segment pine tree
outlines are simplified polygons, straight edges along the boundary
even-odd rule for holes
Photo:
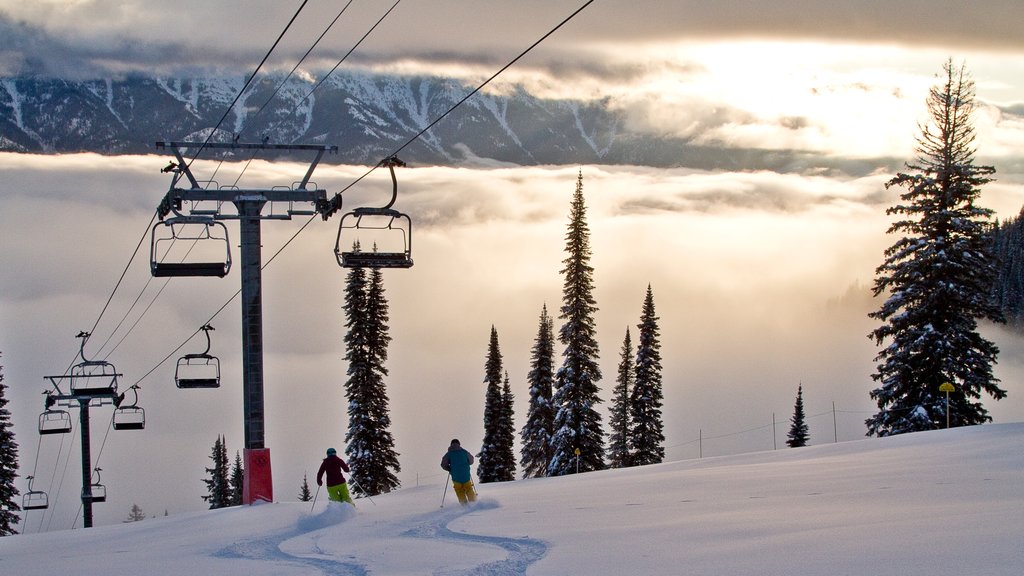
[[[1004,222],[995,229],[993,239],[995,255],[998,264],[998,275],[993,294],[997,304],[1009,323],[1019,330],[1024,324],[1024,207],[1019,215]]]
[[[877,268],[873,294],[889,294],[881,309],[868,315],[884,323],[870,334],[879,346],[889,341],[875,358],[880,362],[872,378],[882,384],[870,393],[880,411],[866,420],[869,435],[884,436],[936,428],[946,424],[945,395],[938,390],[943,383],[952,383],[957,391],[950,394],[950,424],[956,426],[979,424],[992,420],[982,403],[971,401],[985,392],[997,400],[1006,397],[992,371],[999,349],[977,332],[977,319],[1003,320],[991,296],[996,270],[989,233],[992,211],[975,205],[982,187],[996,170],[989,166],[974,166],[974,131],[970,118],[974,105],[974,85],[962,65],[958,70],[947,60],[942,84],[932,87],[928,101],[929,123],[921,126],[916,163],[906,165],[910,173],[899,173],[885,185],[905,188],[900,197],[903,203],[889,208],[886,213],[904,215],[888,231],[905,235],[885,251],[885,262]]]
[[[553,323],[544,304],[542,308],[538,329],[531,355],[531,368],[527,377],[530,397],[526,423],[521,431],[521,461],[524,477],[541,477],[545,475],[552,456],[551,439],[553,433],[554,411],[552,405],[552,392],[554,376],[554,342]]]
[[[632,389],[634,380],[634,354],[629,327],[627,327],[620,354],[620,359],[609,418],[610,433],[608,451],[608,464],[610,468],[621,468],[630,466],[630,409],[630,393]]]
[[[232,465],[229,479],[230,491],[230,506],[240,506],[243,502],[244,476],[243,462],[238,451],[236,451],[236,456]]]
[[[388,307],[380,271],[373,268],[368,279],[365,269],[355,268],[349,272],[346,288],[346,301],[345,308],[348,330],[345,337],[348,378],[345,385],[348,407],[349,426],[346,436],[348,462],[351,468],[352,489],[354,493],[372,496],[391,491],[401,485],[396,475],[400,468],[390,428],[389,402],[384,379],[388,372],[386,367],[387,349],[391,339],[388,328]]]
[[[801,447],[806,446],[809,439],[808,431],[808,427],[805,421],[805,416],[802,395],[802,383],[798,387],[798,392],[795,403],[793,415],[791,419],[791,426],[788,435],[787,445],[791,447]]]
[[[502,395],[502,360],[496,328],[492,324],[485,364],[485,376],[483,381],[486,385],[483,423],[484,427],[484,435],[481,449],[478,455],[477,466],[477,473],[481,483],[503,481],[502,442],[502,421],[504,414],[504,403]]]
[[[514,396],[511,390],[509,375],[506,370],[502,388],[502,411],[498,434],[500,444],[499,455],[501,463],[499,473],[501,481],[515,481],[516,470],[515,447],[514,404]]]
[[[127,519],[122,522],[125,523],[131,523],[140,521],[146,518],[145,514],[141,507],[134,503],[133,503],[130,509]]]
[[[201,497],[210,504],[209,509],[217,509],[230,506],[230,493],[228,460],[227,453],[223,436],[218,436],[211,453],[210,459],[213,460],[213,467],[205,469],[209,476],[202,481],[206,484],[208,495]]]
[[[310,489],[308,481],[307,475],[305,472],[304,474],[302,483],[300,487],[300,492],[298,498],[300,502],[308,502],[313,499],[313,495]]]
[[[631,452],[630,457],[632,465],[643,465],[661,463],[664,459],[664,426],[662,418],[663,393],[662,388],[660,344],[658,321],[655,310],[652,288],[649,284],[642,309],[641,321],[638,325],[639,334],[638,338],[635,381],[630,397],[629,413],[631,424],[630,439]]]
[[[563,260],[564,266],[563,301],[559,318],[565,321],[559,329],[559,341],[565,346],[562,365],[556,374],[553,402],[556,412],[552,442],[553,454],[548,469],[548,476],[559,476],[572,473],[604,469],[604,434],[596,407],[600,402],[598,383],[602,376],[598,361],[599,352],[594,318],[597,308],[593,295],[593,269],[590,264],[591,252],[583,191],[582,176],[580,172],[571,204],[566,243],[567,257]]]
[[[15,525],[20,521],[16,512],[21,510],[17,500],[19,492],[14,483],[18,466],[18,448],[12,428],[11,415],[7,407],[6,391],[7,387],[4,383],[3,368],[0,364],[0,537],[16,534]]]

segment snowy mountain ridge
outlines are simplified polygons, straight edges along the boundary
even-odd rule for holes
[[[123,77],[76,80],[27,75],[0,77],[0,152],[52,154],[86,152],[114,155],[153,153],[155,141],[202,141],[220,121],[217,141],[259,142],[337,145],[340,151],[326,160],[333,163],[371,165],[388,156],[451,109],[477,86],[451,78],[346,72],[320,79],[294,76],[282,85],[283,75],[260,76],[226,115],[228,107],[245,84],[243,76],[229,75],[187,78],[135,75]],[[826,168],[866,173],[878,168],[878,161],[848,163],[797,151],[746,149],[704,144],[666,134],[654,134],[632,128],[626,113],[611,100],[563,100],[539,98],[520,86],[501,93],[477,92],[402,151],[402,159],[413,164],[455,166],[613,164],[700,169],[802,171]]]

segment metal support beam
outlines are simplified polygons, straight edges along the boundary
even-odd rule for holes
[[[241,285],[243,366],[244,440],[246,449],[264,449],[263,339],[263,330],[261,276],[261,232],[260,213],[265,201],[258,199],[235,201],[240,218],[241,255]]]
[[[90,417],[89,410],[90,398],[83,398],[79,400],[80,406],[80,429],[82,452],[82,493],[81,497],[83,509],[83,528],[89,528],[93,527],[93,519],[91,481],[92,473],[90,431]]]

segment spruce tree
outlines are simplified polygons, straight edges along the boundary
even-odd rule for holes
[[[642,309],[641,321],[638,325],[638,339],[634,386],[631,392],[629,412],[631,427],[629,438],[631,449],[630,459],[632,465],[643,465],[661,463],[664,459],[664,426],[662,418],[663,393],[662,388],[660,343],[658,320],[655,310],[652,288],[649,284]]]
[[[496,328],[492,324],[485,364],[485,373],[484,382],[486,386],[483,423],[484,427],[484,435],[481,449],[478,455],[477,466],[477,473],[481,483],[504,481],[502,454],[503,443],[502,429],[505,410],[502,389],[502,360]]]
[[[600,402],[598,382],[602,378],[598,360],[599,353],[594,316],[598,310],[593,295],[593,269],[590,264],[591,252],[583,190],[582,175],[580,171],[571,204],[568,228],[565,238],[567,256],[563,261],[563,300],[559,318],[565,321],[559,329],[559,340],[565,347],[562,364],[556,374],[553,402],[556,412],[554,427],[552,459],[548,468],[548,476],[554,476],[604,469],[604,435],[601,423],[601,417],[596,408]]]
[[[123,523],[131,523],[140,521],[146,518],[145,514],[141,507],[134,503],[131,506],[129,514],[126,520],[123,521]]]
[[[229,479],[230,487],[230,506],[240,506],[243,502],[244,478],[244,471],[242,459],[239,452],[236,450],[236,456],[232,465]]]
[[[500,443],[499,455],[501,463],[499,473],[501,481],[510,481],[515,480],[516,470],[515,447],[514,404],[514,396],[511,390],[509,374],[505,371],[502,389],[502,411],[498,436]]]
[[[627,327],[620,354],[620,359],[610,412],[609,421],[610,430],[608,452],[608,464],[610,468],[621,468],[630,466],[630,409],[630,393],[632,389],[634,380],[634,354],[629,327]]]
[[[795,403],[793,415],[791,419],[791,426],[788,435],[787,445],[791,447],[801,447],[806,446],[809,439],[808,431],[808,427],[805,421],[805,415],[802,394],[802,382],[798,387],[798,392]]]
[[[545,304],[542,308],[538,329],[531,355],[531,367],[527,377],[529,385],[529,404],[526,423],[521,430],[521,461],[524,477],[542,477],[546,475],[548,465],[552,457],[551,440],[553,432],[554,412],[552,402],[552,394],[554,375],[554,343],[553,322],[549,315]]]
[[[208,495],[201,497],[210,504],[209,509],[217,509],[230,506],[229,470],[227,453],[223,436],[218,436],[212,449],[210,458],[213,462],[213,467],[205,469],[209,476],[202,481],[206,484]]]
[[[346,436],[348,462],[351,468],[352,489],[354,493],[372,496],[391,491],[401,485],[396,475],[400,468],[390,428],[390,408],[384,379],[388,372],[386,367],[387,349],[391,339],[388,327],[389,317],[382,276],[379,270],[373,268],[368,277],[364,268],[354,268],[349,273],[346,288],[345,310],[348,330],[345,337],[348,378],[345,385],[348,407],[349,426]]]
[[[308,481],[307,475],[305,472],[304,474],[302,483],[300,487],[300,492],[298,498],[300,502],[308,502],[313,499],[313,495],[310,489]]]
[[[997,280],[993,292],[993,297],[1008,322],[1019,330],[1024,324],[1024,207],[1017,217],[1003,222],[994,232],[994,247],[998,268]]]
[[[991,296],[996,270],[989,233],[992,211],[977,205],[981,186],[989,182],[995,168],[975,165],[974,130],[970,119],[974,104],[974,85],[963,66],[958,69],[946,61],[943,81],[931,89],[927,104],[930,121],[920,127],[916,161],[885,185],[902,187],[901,202],[886,211],[903,217],[890,226],[889,233],[904,235],[885,251],[885,262],[877,268],[873,294],[888,294],[883,306],[869,316],[884,323],[870,334],[878,345],[886,344],[876,357],[878,370],[871,377],[881,385],[870,393],[880,411],[866,420],[869,435],[883,436],[931,429],[946,425],[946,397],[938,388],[947,381],[955,386],[955,392],[949,394],[951,426],[980,424],[992,420],[982,403],[974,401],[985,392],[997,400],[1006,397],[992,371],[999,349],[979,334],[977,327],[979,318],[999,322],[1004,319]]]
[[[0,364],[0,537],[18,533],[14,530],[19,520],[17,513],[21,509],[17,500],[19,492],[14,483],[18,466],[18,448],[12,428],[11,415],[7,407],[6,391],[7,387],[4,383],[3,368]]]

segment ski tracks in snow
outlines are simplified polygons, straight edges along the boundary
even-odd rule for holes
[[[468,513],[498,507],[497,503],[484,501],[468,507],[463,507],[458,515],[440,514],[433,514],[425,516],[422,523],[402,533],[404,537],[448,540],[464,544],[476,544],[499,547],[507,552],[507,557],[503,560],[482,564],[468,569],[456,570],[445,570],[434,573],[440,576],[512,576],[525,575],[529,566],[543,557],[547,551],[547,544],[543,541],[526,537],[517,538],[477,535],[452,531],[449,527],[450,523]]]
[[[248,560],[278,564],[286,572],[285,567],[310,567],[326,576],[366,576],[372,572],[357,556],[340,557],[322,550],[319,545],[320,536],[312,533],[348,520],[356,513],[353,509],[333,510],[329,508],[320,514],[299,519],[295,528],[263,538],[237,542],[218,551],[214,556],[226,559]],[[448,525],[467,514],[495,508],[499,505],[493,502],[480,502],[475,505],[426,514],[413,521],[413,526],[396,533],[398,538],[405,538],[447,541],[455,544],[499,548],[507,553],[503,560],[488,562],[467,568],[453,569],[442,568],[433,572],[438,576],[514,576],[525,575],[528,568],[547,553],[547,543],[536,539],[478,535],[453,531]],[[282,543],[299,537],[308,538],[303,553],[289,553],[282,550]]]

